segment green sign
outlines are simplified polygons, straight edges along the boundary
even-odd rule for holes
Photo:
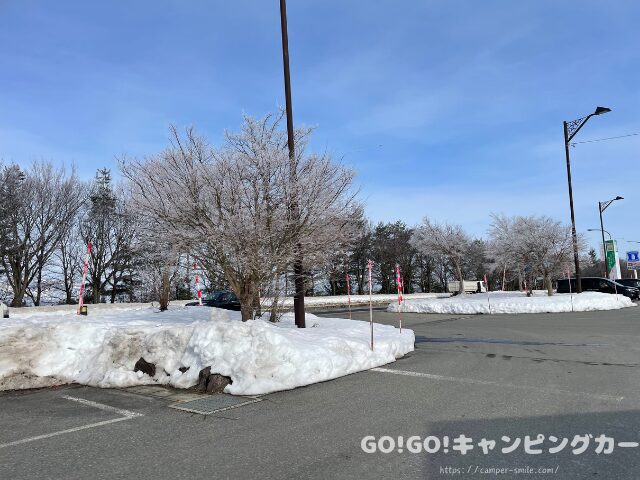
[[[607,264],[609,271],[613,270],[616,264],[616,253],[617,249],[614,240],[605,240],[605,247],[607,258]]]

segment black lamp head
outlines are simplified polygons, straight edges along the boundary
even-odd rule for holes
[[[595,115],[599,115],[610,112],[611,110],[610,108],[598,106],[595,111],[594,114]]]

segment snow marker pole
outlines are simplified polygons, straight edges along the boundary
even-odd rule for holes
[[[402,333],[402,322],[401,307],[401,303],[403,299],[402,292],[403,287],[401,274],[400,271],[400,266],[396,263],[396,279],[398,295],[398,311],[397,309],[400,333]]]
[[[349,274],[347,271],[346,276],[346,281],[347,289],[348,301],[349,319],[351,319],[352,318],[351,313],[350,292],[350,281]]]
[[[572,292],[570,280],[571,280],[570,271],[567,271],[567,276],[569,287],[570,298],[571,304],[571,311],[574,312],[573,299],[573,294]]]
[[[199,306],[202,306],[201,290],[200,289],[199,280],[197,270],[197,262],[194,261],[193,268],[194,268],[195,278],[195,283],[196,287]]]
[[[373,323],[372,306],[372,267],[373,263],[369,258],[368,263],[368,277],[369,283],[370,305],[370,320],[371,342],[371,349],[373,352],[374,348]]]
[[[91,242],[88,242],[87,247],[87,252],[85,256],[83,273],[82,282],[80,287],[79,298],[79,304],[77,312],[77,315],[80,315],[84,302],[83,303],[84,298],[85,288],[86,277],[88,269],[88,265],[91,249]]]
[[[493,313],[491,312],[490,295],[488,283],[487,276],[488,275],[484,274],[484,281],[487,294],[488,303],[489,313],[489,314]]]

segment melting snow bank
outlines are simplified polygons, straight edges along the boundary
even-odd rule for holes
[[[307,329],[295,329],[292,314],[286,314],[278,324],[260,320],[239,322],[239,313],[203,307],[177,307],[161,313],[149,308],[96,314],[88,317],[79,317],[70,313],[37,316],[17,313],[8,321],[0,321],[0,390],[32,388],[72,382],[99,387],[123,387],[144,384],[168,384],[182,389],[197,385],[199,370],[212,366],[211,372],[230,377],[232,382],[224,391],[234,394],[261,394],[288,389],[332,379],[392,362],[414,349],[414,332],[406,329],[402,332],[391,326],[374,324],[374,352],[370,348],[370,328],[368,322],[334,318],[323,318],[306,314]],[[154,378],[133,369],[140,356],[157,367]],[[180,367],[190,367],[183,373]]]
[[[488,299],[487,294],[478,294],[458,296],[444,299],[408,300],[400,307],[403,312],[456,314],[489,314],[547,313],[579,311],[610,310],[636,306],[631,300],[624,296],[593,292],[585,292],[578,295],[562,294],[556,294],[550,297],[545,294],[528,297],[522,292],[491,292]],[[398,305],[391,302],[386,311],[393,312],[398,311]]]

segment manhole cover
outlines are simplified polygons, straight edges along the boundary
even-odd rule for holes
[[[208,414],[242,406],[261,401],[261,399],[253,397],[242,397],[225,394],[218,394],[214,395],[210,395],[190,401],[173,404],[168,407],[189,412],[207,415]]]

